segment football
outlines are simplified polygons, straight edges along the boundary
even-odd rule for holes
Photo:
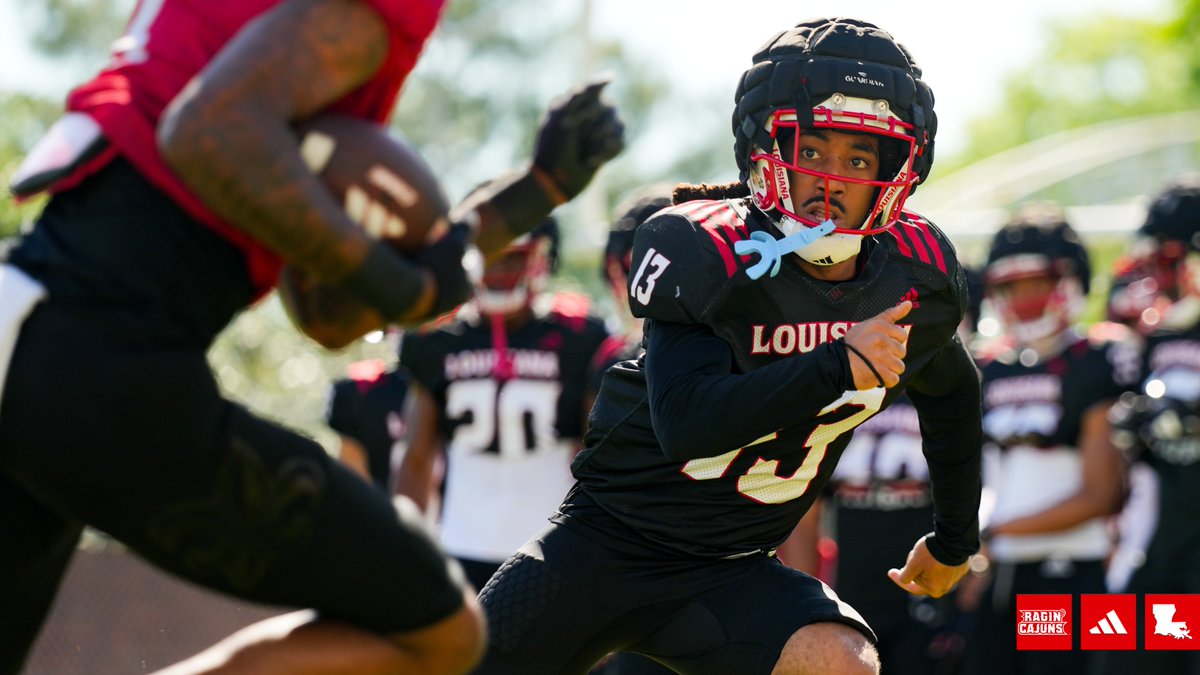
[[[301,158],[351,217],[374,238],[383,240],[405,254],[415,254],[427,244],[440,238],[448,228],[448,201],[437,178],[422,157],[383,126],[367,120],[324,113],[296,126]],[[323,346],[339,349],[365,333],[383,327],[383,318],[343,288],[318,283],[292,267],[284,266],[279,279],[279,295],[283,305],[298,327]]]
[[[447,226],[448,201],[437,178],[422,157],[383,126],[367,120],[325,113],[298,126],[300,153],[306,164],[343,206],[347,214],[374,238],[386,240],[405,253],[413,253],[443,235]]]

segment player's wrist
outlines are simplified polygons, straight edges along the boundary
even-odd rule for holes
[[[976,541],[972,544],[958,544],[954,542],[948,542],[945,537],[940,537],[935,533],[930,533],[924,538],[926,547],[931,556],[940,564],[950,567],[956,567],[966,564],[972,555],[976,553],[979,549],[977,537],[971,537]]]
[[[370,244],[366,257],[341,284],[366,303],[375,309],[388,321],[404,320],[416,314],[417,305],[429,301],[429,281],[421,270],[382,242],[375,241]]]
[[[832,370],[835,388],[839,391],[849,391],[859,389],[857,383],[853,365],[850,360],[850,355],[843,340],[835,340],[828,343],[828,350],[836,361],[836,367]]]
[[[539,185],[545,192],[547,196],[554,205],[558,206],[568,202],[571,198],[550,172],[533,162],[530,167],[529,174],[536,180]]]
[[[493,209],[504,222],[505,228],[514,238],[531,230],[549,215],[557,205],[566,201],[565,195],[559,192],[553,196],[547,191],[549,176],[542,170],[531,165],[530,169],[521,174],[499,179],[489,200]]]

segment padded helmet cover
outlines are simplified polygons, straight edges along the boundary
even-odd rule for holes
[[[773,147],[768,121],[776,110],[794,107],[802,127],[813,126],[812,108],[836,93],[851,97],[888,101],[892,112],[913,126],[919,156],[914,159],[913,169],[921,182],[926,178],[932,164],[936,120],[932,90],[920,79],[921,71],[907,50],[887,32],[868,22],[839,17],[809,20],[777,35],[766,43],[753,57],[752,66],[743,73],[735,94],[735,110],[732,121],[735,143],[735,156],[742,182],[748,179],[753,163],[750,159],[755,147],[765,149]]]

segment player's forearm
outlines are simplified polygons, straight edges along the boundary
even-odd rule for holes
[[[545,219],[566,198],[533,166],[523,172],[515,172],[499,177],[470,195],[451,211],[452,221],[468,223],[475,231],[475,243],[485,258],[492,259],[515,238],[529,231]]]
[[[1094,492],[1081,491],[1041,512],[1002,523],[998,523],[988,526],[991,536],[1013,535],[1020,536],[1059,532],[1074,527],[1091,519],[1107,515],[1111,512],[1111,502],[1106,495],[1101,495]]]
[[[395,482],[395,493],[407,497],[412,500],[423,513],[427,512],[431,497],[435,491],[432,485],[434,468],[431,462],[403,462]]]
[[[355,225],[303,164],[296,148],[297,140],[288,126],[264,113],[240,107],[215,112],[184,106],[166,117],[159,131],[159,148],[172,169],[216,215],[247,232],[292,265],[320,281],[337,281],[345,278],[365,259],[371,241],[363,230]]]
[[[727,344],[704,327],[655,322],[650,330],[646,360],[646,374],[653,427],[664,452],[671,459],[686,460],[717,455],[743,446],[780,429],[811,418],[849,387],[850,370],[842,343],[828,343],[807,354],[787,358],[743,374],[732,374],[732,355]]]
[[[978,516],[981,488],[982,441],[980,385],[974,365],[966,354],[952,351],[938,357],[943,359],[928,376],[936,377],[938,392],[935,396],[910,387],[908,393],[920,417],[924,451],[929,468],[932,494],[935,510],[935,536],[926,542],[930,552],[940,563],[957,566],[978,550]]]

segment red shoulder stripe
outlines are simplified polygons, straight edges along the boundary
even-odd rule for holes
[[[732,243],[748,237],[746,225],[738,221],[735,211],[725,202],[711,201],[698,201],[686,203],[676,208],[690,217],[707,232],[712,239],[724,264],[727,275],[731,277],[737,272],[738,268]]]
[[[924,242],[916,232],[914,227],[907,223],[899,223],[896,225],[902,228],[902,233],[908,240],[912,248],[916,253],[918,258],[924,263],[929,264],[932,262],[929,252]]]
[[[918,217],[913,217],[913,224],[923,237],[930,250],[933,254],[936,265],[942,273],[946,273],[947,271],[940,245],[937,241],[930,229],[928,221]]]
[[[913,257],[913,252],[905,239],[898,230],[899,224],[898,224],[888,229],[888,233],[892,235],[896,239],[899,252],[906,257]]]

